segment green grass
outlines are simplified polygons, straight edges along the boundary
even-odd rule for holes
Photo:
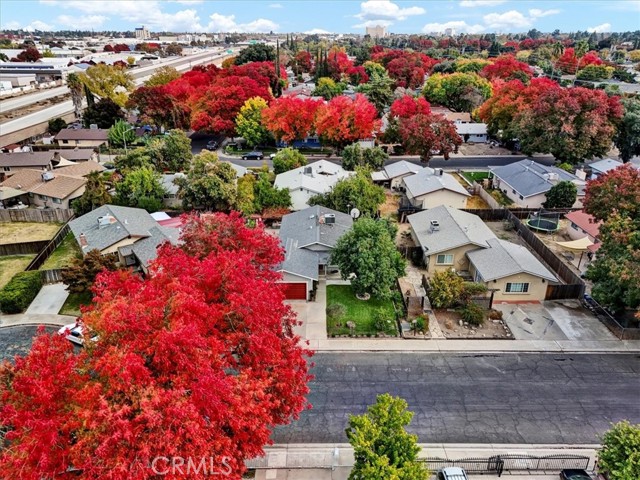
[[[82,257],[81,251],[74,237],[73,233],[69,232],[62,242],[51,254],[40,268],[40,270],[47,270],[64,268],[64,267],[69,266],[73,259]]]
[[[23,272],[36,255],[29,255],[20,255],[0,256],[0,288],[4,287],[16,273]]]
[[[80,306],[90,305],[93,295],[91,292],[84,292],[82,293],[70,293],[67,299],[59,312],[60,315],[65,315],[78,316],[81,314],[80,310]]]
[[[492,190],[487,190],[492,197],[500,204],[504,206],[509,206],[513,204],[514,202],[501,191],[497,189],[490,189]]]
[[[327,318],[327,329],[329,335],[341,335],[350,334],[349,329],[346,325],[346,321],[352,321],[356,324],[355,331],[355,335],[374,335],[378,333],[374,326],[374,313],[377,309],[382,308],[388,316],[389,319],[393,319],[393,329],[386,333],[397,333],[395,318],[395,312],[391,301],[374,298],[364,301],[357,299],[350,285],[327,285],[327,306],[338,303],[344,305],[346,312],[342,318],[336,320]],[[342,326],[335,326],[338,322]]]
[[[479,183],[483,180],[489,178],[489,172],[462,172],[461,175],[465,178],[470,182],[471,182],[475,181]]]

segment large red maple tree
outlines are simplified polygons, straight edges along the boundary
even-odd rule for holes
[[[316,132],[328,142],[340,148],[356,141],[374,136],[380,128],[380,121],[375,107],[364,95],[356,94],[354,100],[346,96],[338,96],[320,106],[316,114],[315,127]]]
[[[272,101],[268,107],[262,111],[262,123],[273,135],[277,140],[281,140],[287,142],[303,139],[308,135],[313,133],[315,117],[316,113],[322,102],[321,100],[309,99],[304,99],[293,97],[281,97]]]
[[[127,270],[101,274],[96,282],[94,304],[83,316],[87,337],[98,336],[76,355],[67,341],[58,335],[39,334],[28,356],[16,359],[15,365],[5,364],[0,372],[0,420],[9,446],[0,453],[1,474],[9,478],[64,478],[69,468],[79,469],[85,479],[133,479],[168,478],[202,478],[202,467],[208,474],[240,479],[244,470],[244,460],[261,454],[274,426],[288,423],[306,407],[309,351],[300,346],[298,337],[291,332],[296,320],[283,298],[273,267],[284,258],[276,239],[260,229],[248,229],[239,214],[188,217],[181,246],[162,245],[148,277],[143,279]]]

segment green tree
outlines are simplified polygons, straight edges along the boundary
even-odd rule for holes
[[[80,120],[82,118],[83,102],[83,84],[80,80],[77,73],[68,73],[67,80],[67,85],[70,91],[75,114],[76,120]]]
[[[123,120],[117,120],[113,126],[109,129],[108,136],[110,144],[115,147],[132,146],[136,139],[135,129],[130,124]]]
[[[67,126],[66,122],[61,118],[57,117],[59,118],[53,118],[48,121],[48,130],[52,135],[56,135],[58,133]]]
[[[621,121],[617,124],[617,128],[613,140],[620,153],[619,154],[621,160],[626,163],[635,155],[640,155],[640,99],[634,98],[626,98],[621,100],[624,109],[624,113]]]
[[[375,170],[381,169],[388,158],[388,155],[380,147],[362,148],[359,143],[355,143],[344,148],[342,152],[342,166],[345,170],[352,171],[356,170],[357,167],[366,167]]]
[[[111,66],[104,64],[98,64],[88,68],[86,72],[78,75],[80,79],[88,88],[93,94],[98,96],[103,99],[107,98],[111,100],[121,107],[124,107],[129,94],[133,90],[135,85],[132,76],[123,68],[116,66]]]
[[[235,58],[235,64],[240,65],[251,62],[274,61],[276,57],[275,47],[264,44],[254,44],[242,49]]]
[[[304,155],[296,149],[291,147],[287,147],[278,151],[278,152],[273,159],[273,170],[276,175],[303,166],[307,165],[307,161]]]
[[[128,172],[121,181],[116,184],[116,202],[121,205],[146,209],[151,213],[162,208],[162,201],[165,191],[161,183],[160,176],[152,167],[139,167]]]
[[[395,243],[395,235],[391,234],[388,221],[364,217],[355,222],[352,228],[339,239],[331,255],[331,261],[339,267],[343,279],[351,279],[351,286],[355,293],[361,295],[368,293],[377,298],[390,298],[393,294],[397,279],[405,274],[406,262],[396,248]]]
[[[543,204],[543,208],[571,208],[575,202],[577,197],[577,187],[572,181],[561,181],[554,185],[546,194],[546,200]]]
[[[354,450],[355,463],[348,480],[429,480],[430,474],[425,464],[417,460],[420,449],[417,443],[417,436],[406,432],[406,428],[412,420],[413,413],[407,410],[406,400],[386,394],[378,395],[376,404],[370,406],[365,414],[357,416],[350,416],[346,435]]]
[[[102,129],[108,129],[119,120],[124,119],[124,111],[114,102],[108,98],[103,98],[93,105],[89,105],[85,111],[83,117],[83,123],[85,128],[89,128],[90,124],[95,124]]]
[[[316,86],[312,94],[314,96],[319,96],[323,97],[327,101],[337,96],[341,95],[345,88],[345,85],[342,83],[337,83],[332,79],[328,77],[323,77],[318,79]]]
[[[369,170],[360,168],[356,168],[356,174],[344,179],[338,181],[331,191],[327,192],[326,194],[313,196],[309,201],[309,205],[320,205],[349,214],[351,208],[357,207],[363,214],[372,216],[378,213],[378,208],[385,200],[385,193],[382,187],[373,184]]]
[[[602,439],[602,447],[598,453],[598,470],[607,475],[608,480],[631,480],[640,478],[640,425],[634,425],[626,421],[615,423],[610,430],[605,433]]]
[[[149,141],[146,147],[149,153],[150,158],[158,171],[164,171],[177,172],[182,171],[187,168],[190,162],[193,157],[191,147],[191,140],[183,130],[172,130],[160,137],[156,137]]]
[[[382,115],[387,107],[393,102],[394,96],[392,88],[394,80],[390,78],[386,72],[382,73],[378,71],[373,71],[368,82],[357,87],[356,91],[365,95],[368,99],[376,108],[379,115]]]
[[[84,193],[78,198],[72,201],[71,206],[76,216],[78,217],[87,213],[105,204],[111,203],[112,198],[108,191],[103,175],[99,172],[92,172],[86,176],[87,180]]]
[[[425,84],[423,91],[424,96],[431,102],[445,106],[459,112],[471,112],[491,96],[492,92],[491,84],[485,79],[474,73],[458,73],[443,75],[438,73],[431,75]]]
[[[252,97],[245,101],[238,114],[235,121],[236,125],[236,132],[245,139],[248,144],[253,147],[268,141],[271,136],[269,132],[262,124],[262,111],[268,106],[267,101],[260,97]]]
[[[255,185],[254,193],[255,197],[255,201],[254,202],[256,211],[262,211],[269,208],[289,208],[291,205],[291,197],[288,189],[282,189],[274,187],[267,173],[263,172],[259,174],[259,178]]]
[[[147,167],[154,168],[154,165],[148,149],[145,147],[138,147],[140,148],[130,149],[126,155],[120,155],[115,158],[115,166],[118,172],[122,174],[126,174],[131,170],[142,167]]]
[[[247,174],[237,180],[237,198],[236,209],[246,215],[255,214],[257,210],[255,204],[255,188],[257,180],[254,174]]]
[[[220,162],[215,152],[204,151],[194,156],[189,169],[185,178],[179,178],[174,181],[180,188],[179,193],[185,209],[191,209],[198,208],[208,210],[216,210],[227,211],[235,206],[237,196],[236,173],[229,163]]]
[[[72,293],[80,293],[89,292],[95,281],[97,275],[104,270],[113,271],[117,270],[117,255],[110,254],[102,255],[98,249],[93,249],[80,258],[75,258],[69,266],[62,269],[61,274],[63,283],[67,286],[67,290]]]
[[[164,85],[169,83],[174,80],[178,79],[181,75],[174,67],[170,66],[165,66],[158,68],[150,78],[143,83],[147,87],[151,87]]]
[[[371,77],[376,74],[382,76],[388,73],[387,72],[383,65],[379,63],[371,61],[366,61],[363,65],[366,73]]]

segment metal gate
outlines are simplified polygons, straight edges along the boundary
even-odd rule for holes
[[[424,460],[431,470],[454,466],[462,468],[469,473],[482,474],[495,474],[499,476],[504,472],[540,472],[545,471],[558,472],[563,469],[579,469],[588,470],[590,458],[586,456],[574,455],[559,455],[539,456],[506,454],[485,458],[468,458],[457,460],[453,460],[438,458],[428,458]]]

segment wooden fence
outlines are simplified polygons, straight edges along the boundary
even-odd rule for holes
[[[45,223],[49,222],[66,223],[72,218],[74,214],[72,210],[62,209],[26,209],[18,210],[0,209],[0,222],[30,222]]]
[[[491,209],[499,210],[505,208],[478,183],[475,180],[472,184],[474,188],[475,192]]]
[[[0,245],[0,256],[17,255],[22,255],[38,253],[49,243],[49,240],[43,240],[41,241],[36,241],[19,243],[7,244]]]
[[[25,270],[28,271],[38,270],[39,268],[53,252],[62,242],[66,236],[70,231],[69,222],[66,222],[56,234],[42,249],[26,268]]]

